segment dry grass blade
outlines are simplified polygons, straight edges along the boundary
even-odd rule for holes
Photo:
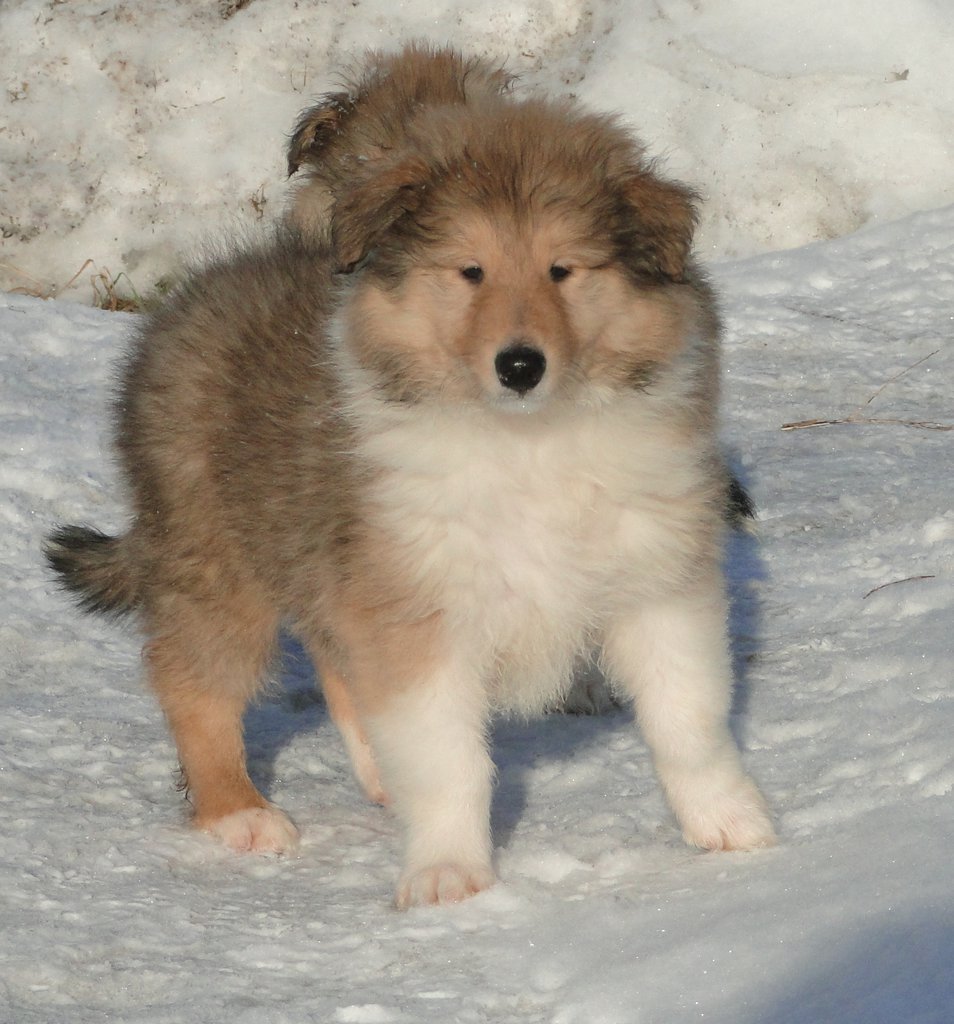
[[[63,286],[46,285],[15,265],[1,262],[0,266],[9,269],[32,284],[9,289],[12,294],[20,294],[44,300],[55,299],[74,286],[84,273],[92,266],[93,272],[89,279],[93,294],[92,304],[98,308],[110,311],[143,312],[148,306],[147,302],[141,297],[127,274],[123,271],[113,277],[107,268],[97,269],[93,259],[89,257]],[[124,280],[125,288],[120,286]]]
[[[866,599],[875,593],[889,587],[909,582],[930,580],[936,578],[934,574],[912,576],[887,582],[879,585],[871,589],[863,596],[862,600]]]
[[[56,291],[55,287],[45,285],[38,279],[14,264],[7,262],[0,262],[1,267],[30,282],[30,286],[25,285],[8,289],[11,294],[20,294],[32,297],[46,299],[52,297]]]
[[[144,303],[127,274],[121,272],[112,278],[108,269],[104,268],[91,275],[90,280],[94,295],[94,305],[101,309],[116,312],[141,312],[144,307]],[[119,288],[120,282],[125,279],[128,295],[121,292]]]
[[[853,414],[839,419],[816,419],[792,422],[782,424],[780,429],[788,431],[823,426],[853,424],[880,425],[895,425],[927,430],[942,431],[954,431],[954,424],[944,424],[927,421],[908,420],[893,418],[870,417],[858,416]]]
[[[851,424],[884,425],[895,425],[927,430],[944,431],[954,431],[954,424],[944,424],[935,422],[885,417],[869,417],[862,412],[890,385],[929,359],[938,354],[939,350],[934,350],[916,361],[888,379],[867,398],[860,406],[844,417],[827,419],[822,418],[797,421],[781,424],[781,430],[793,430],[824,426]]]

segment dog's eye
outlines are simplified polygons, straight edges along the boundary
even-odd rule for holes
[[[481,267],[477,265],[472,265],[463,268],[460,272],[465,279],[475,284],[480,283],[483,279],[484,273]]]
[[[551,266],[549,272],[550,277],[553,282],[560,282],[566,279],[571,274],[571,269],[568,267],[555,264],[556,265]]]

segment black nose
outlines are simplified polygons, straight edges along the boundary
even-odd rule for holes
[[[499,351],[495,359],[495,369],[500,383],[508,389],[515,391],[522,396],[538,385],[544,376],[546,365],[546,357],[539,349],[523,343],[517,343]]]

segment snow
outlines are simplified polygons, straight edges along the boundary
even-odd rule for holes
[[[264,182],[269,211],[280,208],[282,134],[347,53],[403,35],[454,37],[523,62],[528,83],[567,84],[591,103],[622,110],[683,175],[710,193],[703,241],[726,312],[724,439],[761,510],[757,533],[734,536],[727,553],[739,684],[733,723],[748,765],[777,813],[780,847],[755,854],[700,854],[683,846],[627,714],[502,723],[495,734],[497,886],[459,907],[398,913],[389,907],[400,851],[394,820],[362,800],[302,654],[289,645],[282,680],[247,720],[253,775],[304,830],[297,858],[236,857],[190,829],[172,779],[173,751],[153,699],[143,690],[135,628],[81,616],[51,584],[38,548],[55,521],[121,527],[124,512],[109,451],[108,396],[131,317],[12,293],[0,298],[0,681],[0,1021],[271,1024],[539,1022],[543,1024],[948,1024],[954,1012],[954,686],[954,431],[954,348],[954,217],[951,150],[953,16],[943,3],[871,4],[863,23],[842,4],[758,5],[742,0],[709,4],[544,2],[517,6],[361,1],[346,18],[344,7],[258,0],[224,20],[213,5],[20,1],[0,8],[0,48],[6,73],[4,223],[17,223],[0,260],[62,285],[86,258],[149,283],[225,218],[241,219],[248,195]]]
[[[767,4],[759,0],[603,0],[533,0],[527,3],[472,4],[463,0],[353,0],[349,3],[283,0],[183,2],[179,0],[12,0],[0,5],[0,166],[0,288],[91,301],[90,278],[119,279],[122,290],[147,295],[181,269],[181,256],[211,232],[278,216],[286,189],[284,147],[298,112],[335,83],[335,73],[365,49],[420,37],[457,44],[501,60],[521,75],[521,87],[573,92],[600,109],[619,111],[675,173],[699,187],[707,197],[698,248],[710,259],[745,256],[833,237],[954,201],[954,14],[945,0],[872,0],[860,15],[846,0]]]

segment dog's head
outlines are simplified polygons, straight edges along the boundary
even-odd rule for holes
[[[646,388],[661,367],[673,360],[700,316],[700,289],[694,282],[690,253],[695,217],[693,192],[657,176],[641,149],[613,120],[583,113],[569,105],[530,101],[483,108],[436,111],[414,123],[405,146],[339,195],[332,214],[333,247],[342,273],[356,275],[346,302],[347,337],[357,359],[375,374],[384,393],[403,399],[478,400],[503,408],[536,408],[557,395],[592,401],[627,388]]]

